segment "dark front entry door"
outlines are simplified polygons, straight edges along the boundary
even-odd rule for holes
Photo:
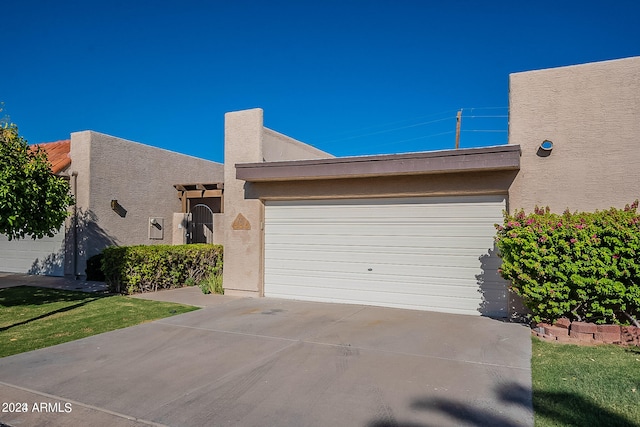
[[[189,243],[213,243],[213,212],[209,207],[203,204],[196,204],[191,210],[191,238]]]

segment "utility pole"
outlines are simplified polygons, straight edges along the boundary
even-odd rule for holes
[[[456,123],[456,130],[455,149],[459,149],[459,145],[461,126],[461,121],[462,109],[457,112]]]

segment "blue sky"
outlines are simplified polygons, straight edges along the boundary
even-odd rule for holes
[[[637,0],[603,1],[516,1],[344,0],[302,1],[194,0],[58,1],[10,0],[2,5],[2,63],[0,67],[0,97],[6,113],[30,143],[67,139],[72,131],[92,130],[211,160],[223,161],[224,112],[263,107],[266,126],[339,156],[446,149],[454,147],[456,110],[463,109],[461,147],[496,145],[507,143],[508,81],[509,73],[640,55],[640,4]]]

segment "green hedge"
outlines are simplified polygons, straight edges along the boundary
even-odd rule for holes
[[[165,245],[115,247],[109,247],[103,250],[102,269],[105,276],[105,280],[111,292],[131,294],[135,293],[155,291],[161,289],[178,288],[187,285],[194,285],[217,276],[221,277],[223,264],[223,249],[221,245],[201,244],[177,245]]]
[[[505,214],[504,225],[497,225],[496,243],[502,257],[501,275],[511,282],[511,289],[520,296],[531,312],[534,321],[552,322],[562,316],[574,320],[604,323],[637,324],[636,319],[640,319],[640,216],[636,211],[638,201],[624,209],[612,209],[590,213],[571,213],[567,211],[561,215],[551,213],[548,209],[536,209],[534,213],[528,214],[521,210],[512,215]]]

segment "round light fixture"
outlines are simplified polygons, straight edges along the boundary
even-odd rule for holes
[[[545,139],[540,145],[537,152],[537,155],[541,157],[546,157],[550,155],[553,148],[553,143],[551,140]]]

